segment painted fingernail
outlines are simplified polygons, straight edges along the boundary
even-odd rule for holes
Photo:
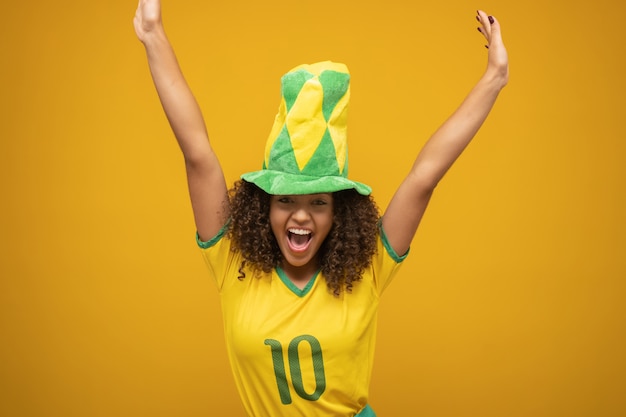
[[[486,49],[489,49],[489,46],[488,45],[484,45]]]
[[[476,19],[479,23],[480,21],[480,20],[479,16],[476,16]]]
[[[482,31],[480,27],[478,27],[477,30],[482,33]]]
[[[494,23],[494,19],[493,16],[488,16],[489,21],[492,25]]]

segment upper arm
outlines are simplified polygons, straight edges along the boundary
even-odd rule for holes
[[[197,231],[201,240],[208,241],[218,233],[225,223],[229,215],[227,189],[224,176],[217,157],[210,147],[207,141],[207,148],[192,158],[186,156],[185,161],[189,193]]]
[[[412,173],[401,183],[384,213],[382,220],[383,227],[388,241],[391,246],[398,255],[403,255],[408,251],[412,240],[415,234],[432,195],[434,188],[428,182],[421,180],[416,174]]]

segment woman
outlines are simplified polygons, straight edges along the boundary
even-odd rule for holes
[[[375,416],[367,401],[375,338],[377,308],[380,296],[409,252],[409,247],[435,187],[479,129],[508,79],[508,59],[497,20],[481,11],[476,16],[488,44],[488,64],[485,73],[460,106],[423,146],[410,172],[398,188],[381,218],[370,194],[370,187],[347,178],[346,116],[349,99],[349,73],[344,64],[324,62],[296,67],[283,76],[281,105],[266,146],[263,169],[246,174],[228,191],[220,164],[210,144],[201,112],[182,74],[162,24],[159,0],[140,0],[134,22],[137,35],[145,47],[148,62],[160,100],[184,156],[199,245],[220,292],[227,346],[233,374],[244,406],[249,416]]]

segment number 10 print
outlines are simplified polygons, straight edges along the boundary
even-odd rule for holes
[[[291,380],[295,392],[302,398],[311,401],[315,401],[319,399],[326,387],[324,368],[321,346],[318,340],[314,337],[310,335],[302,335],[294,338],[289,344],[287,351]],[[272,339],[267,339],[263,342],[271,347],[272,360],[280,398],[283,404],[291,404],[292,401],[285,368],[283,346],[279,341]],[[307,342],[311,349],[314,374],[316,386],[314,391],[310,394],[305,391],[302,376],[298,347],[301,342]]]

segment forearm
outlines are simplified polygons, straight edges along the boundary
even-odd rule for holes
[[[489,68],[457,109],[431,137],[420,152],[413,166],[411,174],[417,178],[427,190],[433,190],[441,179],[471,141],[486,119],[495,102],[502,88],[506,85],[507,76]]]
[[[211,152],[205,123],[200,108],[182,73],[173,49],[162,27],[149,34],[143,42],[145,48],[151,75],[163,108],[185,158],[189,163],[198,158],[205,158],[207,152]]]

